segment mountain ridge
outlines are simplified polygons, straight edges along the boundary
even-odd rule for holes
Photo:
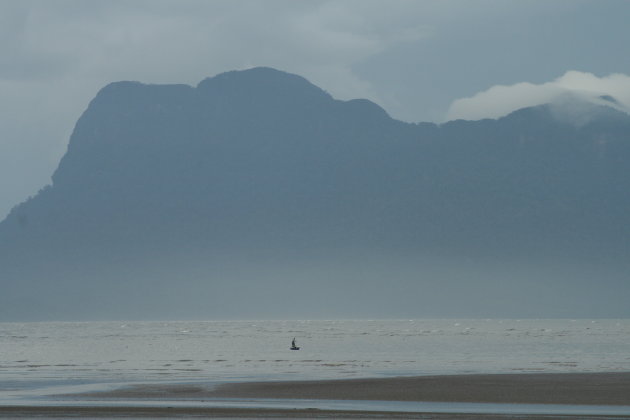
[[[371,314],[378,301],[364,290],[389,297],[380,303],[399,316],[502,315],[503,302],[521,293],[526,299],[514,305],[515,315],[574,314],[585,306],[594,277],[601,277],[611,290],[594,293],[611,314],[625,314],[626,306],[621,300],[630,230],[627,165],[630,158],[630,117],[597,108],[596,118],[578,125],[556,118],[551,105],[522,109],[496,120],[412,124],[394,120],[379,106],[367,100],[339,101],[300,76],[265,68],[225,73],[202,81],[195,87],[184,85],[147,85],[136,82],[114,82],[100,90],[76,124],[66,152],[47,187],[32,199],[15,207],[0,225],[0,281],[7,292],[0,299],[6,317],[107,317],[114,299],[120,316],[159,317],[166,305],[174,316],[275,316],[281,299],[295,299],[305,291],[313,295],[304,311],[319,315],[316,297],[339,292],[329,307],[341,315]],[[555,292],[574,287],[566,309],[556,309],[535,290]],[[446,298],[449,287],[492,296],[468,300],[458,294]],[[267,301],[253,303],[252,290],[267,297]],[[344,304],[354,293],[364,297],[350,305]],[[239,303],[239,290],[249,298],[249,306]],[[30,292],[33,309],[22,304]],[[178,288],[185,290],[181,299],[174,296]],[[202,297],[217,304],[208,309]],[[428,291],[442,299],[424,297]]]

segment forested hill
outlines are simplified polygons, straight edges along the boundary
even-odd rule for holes
[[[609,107],[585,106],[577,117],[554,104],[520,110],[497,120],[410,124],[391,119],[381,107],[367,100],[338,101],[300,76],[265,68],[223,73],[192,87],[184,85],[147,85],[135,82],[114,82],[101,90],[78,121],[51,184],[27,202],[18,205],[0,225],[0,317],[8,319],[73,318],[228,317],[277,315],[282,302],[302,299],[305,316],[319,316],[322,305],[303,296],[330,296],[324,307],[333,313],[418,316],[478,315],[517,316],[547,308],[549,316],[560,315],[541,294],[569,288],[569,311],[578,311],[590,297],[608,303],[593,315],[630,315],[618,295],[630,292],[624,274],[630,249],[630,117]],[[539,300],[506,305],[518,295]],[[447,289],[473,291],[468,297],[448,294]],[[484,291],[495,297],[489,302],[473,298]],[[428,299],[426,290],[444,299]],[[363,288],[349,305],[347,298]]]

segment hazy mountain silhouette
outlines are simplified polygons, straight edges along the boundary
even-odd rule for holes
[[[580,104],[571,107],[552,105],[523,109],[497,120],[410,124],[393,120],[378,105],[366,100],[339,101],[301,77],[267,68],[225,73],[202,81],[197,87],[119,82],[103,87],[76,124],[67,151],[52,178],[53,184],[15,208],[0,225],[0,315],[1,319],[282,317],[389,316],[629,316],[628,256],[630,249],[630,117],[609,107]]]

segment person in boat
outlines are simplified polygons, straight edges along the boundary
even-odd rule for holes
[[[290,349],[293,350],[299,350],[300,348],[301,347],[297,347],[296,344],[295,337],[292,342],[292,345]]]

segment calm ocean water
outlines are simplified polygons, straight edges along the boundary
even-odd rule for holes
[[[330,378],[382,377],[407,375],[482,373],[630,371],[630,320],[371,320],[148,322],[100,322],[0,323],[0,392],[38,392],[44,390],[96,386],[105,387],[128,383],[183,382],[211,382],[279,379],[286,380]],[[301,347],[299,351],[288,350],[294,336]]]

